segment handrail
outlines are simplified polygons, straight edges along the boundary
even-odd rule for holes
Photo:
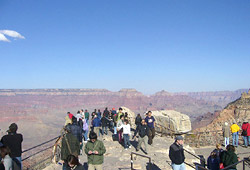
[[[133,165],[133,154],[136,155],[149,159],[149,170],[153,170],[152,169],[151,163],[152,165],[151,161],[151,157],[137,153],[133,152],[131,152],[131,170],[134,170]]]
[[[238,165],[238,164],[243,162],[243,169],[245,169],[245,165],[244,164],[245,161],[249,159],[245,158],[244,159],[233,164],[223,168],[222,170],[226,170],[236,165]]]
[[[34,156],[49,149],[52,148],[53,148],[54,144],[53,146],[48,147],[35,153],[31,155],[26,157],[27,158],[22,159],[22,161],[29,159],[29,158]]]
[[[190,152],[184,148],[183,149],[184,151],[193,156],[197,158],[198,159],[200,159],[200,157]]]
[[[54,140],[60,137],[61,135],[54,138],[40,144],[32,147],[23,151],[22,153],[24,153],[34,149],[41,146],[53,141]]]

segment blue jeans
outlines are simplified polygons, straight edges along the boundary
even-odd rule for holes
[[[229,146],[229,137],[224,137],[225,146],[226,148],[228,144]]]
[[[88,137],[87,134],[88,136],[88,130],[85,130],[84,133],[84,141],[87,141]]]
[[[106,126],[104,127],[102,127],[102,135],[104,135],[104,128],[105,130],[106,135],[108,135],[108,127]]]
[[[117,134],[117,128],[118,127],[114,126],[114,134]]]
[[[174,170],[186,170],[185,164],[183,163],[179,165],[172,163],[171,165],[173,169]]]
[[[234,146],[238,146],[239,133],[237,132],[236,132],[232,134],[233,140],[232,146],[233,145]]]
[[[22,158],[20,157],[16,157],[14,158],[20,162],[20,164],[21,170],[22,170]]]
[[[247,146],[248,146],[248,142],[250,146],[250,136],[243,136],[244,140],[244,145]]]
[[[127,134],[123,134],[124,142],[124,148],[128,148],[131,144],[129,139],[129,135]]]

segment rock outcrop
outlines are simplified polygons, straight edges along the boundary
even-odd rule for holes
[[[168,134],[170,129],[175,133],[186,133],[190,131],[191,131],[191,122],[189,116],[173,110],[163,110],[159,111],[152,111],[152,115],[155,117],[156,121],[157,124],[160,125],[156,130],[163,130],[159,128],[162,127]]]
[[[221,142],[223,140],[222,137],[222,129],[224,125],[225,122],[228,122],[230,127],[233,123],[233,121],[236,121],[239,126],[241,127],[243,122],[246,121],[250,122],[250,97],[247,95],[250,94],[249,90],[248,94],[244,93],[243,93],[241,97],[233,102],[229,103],[225,108],[225,109],[221,111],[215,119],[211,121],[211,123],[206,126],[199,128],[195,129],[193,133],[199,133],[200,135],[200,140],[204,140],[203,144],[208,143],[212,145],[213,145],[217,142]]]

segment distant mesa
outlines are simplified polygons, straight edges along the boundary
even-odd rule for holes
[[[173,94],[164,90],[161,91],[156,93],[155,92],[155,96],[172,96]]]
[[[249,93],[244,92],[242,93],[241,98],[242,99],[249,99],[250,97],[250,88],[248,92]]]

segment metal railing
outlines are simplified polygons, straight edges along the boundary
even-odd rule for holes
[[[131,152],[131,170],[135,170],[133,167],[134,163],[133,159],[133,155],[135,155],[143,157],[148,159],[149,161],[149,166],[148,170],[152,170],[152,162],[151,157],[141,154],[133,152]]]
[[[23,153],[27,153],[34,150],[35,149],[36,149],[41,148],[38,151],[34,151],[36,152],[29,155],[22,159],[22,161],[26,161],[31,158],[37,155],[49,150],[50,149],[54,147],[54,144],[47,147],[45,145],[46,145],[58,139],[61,136],[56,136],[58,137],[55,137],[47,141],[32,147],[27,149],[22,152]],[[34,167],[42,163],[51,158],[52,160],[53,156],[53,155],[48,156],[50,157],[45,157],[47,158],[42,160],[38,162],[37,162],[29,167],[28,167],[23,168],[28,170],[32,167]],[[40,147],[45,147],[47,148],[43,148]]]
[[[244,158],[244,159],[233,164],[223,168],[222,170],[228,170],[228,169],[233,167],[241,163],[243,163],[243,170],[245,170],[246,162],[249,162],[250,160],[249,158]]]

